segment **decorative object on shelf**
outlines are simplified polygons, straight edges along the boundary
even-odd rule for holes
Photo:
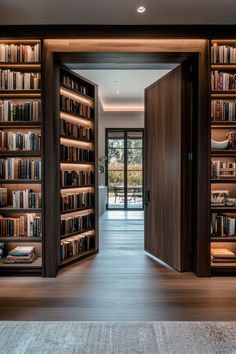
[[[212,150],[223,150],[227,148],[229,144],[229,143],[228,139],[227,139],[223,141],[219,141],[221,142],[211,139],[211,146]]]
[[[225,205],[229,207],[233,207],[236,206],[236,198],[225,198]]]
[[[226,136],[228,140],[230,150],[231,149],[236,149],[236,131],[232,131],[228,133],[227,132]]]
[[[106,166],[107,156],[105,155],[101,155],[98,160],[99,160],[99,170],[100,174],[104,174],[105,172]]]
[[[224,206],[226,201],[226,198],[229,198],[229,191],[227,190],[219,190],[215,191],[211,191],[211,205],[214,206]]]

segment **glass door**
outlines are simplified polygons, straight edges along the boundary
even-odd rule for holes
[[[143,129],[106,129],[106,152],[107,158],[106,181],[108,189],[108,198],[107,209],[124,209],[122,210],[131,209],[133,210],[138,209],[143,209]]]

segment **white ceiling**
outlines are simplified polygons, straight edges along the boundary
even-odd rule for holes
[[[99,24],[182,24],[236,24],[236,9],[235,0],[127,0],[53,0],[0,0],[1,25],[20,24]],[[147,9],[146,13],[141,15],[137,14],[135,10],[140,5],[144,5]]]
[[[73,70],[78,74],[90,80],[98,85],[99,98],[104,112],[108,111],[123,112],[135,112],[144,110],[144,89],[163,76],[171,70],[116,70]]]

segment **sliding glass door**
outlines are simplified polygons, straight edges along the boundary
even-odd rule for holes
[[[108,189],[108,198],[107,209],[143,209],[143,129],[106,129],[106,152],[107,158],[106,181]]]

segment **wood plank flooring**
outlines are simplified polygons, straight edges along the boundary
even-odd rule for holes
[[[70,267],[60,271],[57,278],[46,279],[38,277],[2,277],[0,291],[0,320],[78,320],[82,321],[165,320],[236,320],[236,279],[232,277],[226,277],[198,278],[190,273],[181,274],[158,263],[147,255],[143,250],[143,225],[142,212],[131,212],[113,211],[101,220],[101,238],[99,254]],[[126,214],[127,220],[121,220]]]

